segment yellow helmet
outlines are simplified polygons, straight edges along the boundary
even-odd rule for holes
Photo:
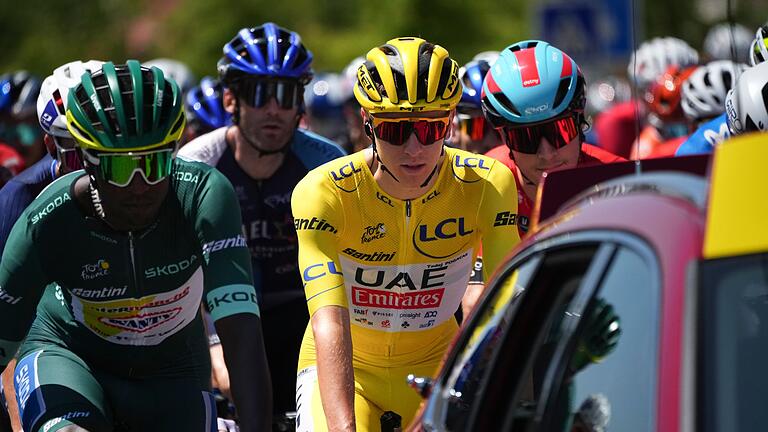
[[[459,69],[457,63],[449,57],[448,50],[417,37],[403,37],[390,40],[385,44],[372,49],[367,53],[365,62],[357,69],[357,84],[354,88],[354,94],[359,104],[369,113],[400,112],[444,111],[454,110],[462,96],[462,88],[458,74]]]

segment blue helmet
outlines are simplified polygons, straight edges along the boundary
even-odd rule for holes
[[[463,91],[460,102],[457,107],[458,111],[475,111],[481,109],[481,97],[483,82],[485,77],[491,66],[487,60],[475,60],[469,62],[460,69],[459,74],[460,79],[463,85]]]
[[[222,100],[223,92],[223,88],[220,82],[210,77],[204,77],[201,81],[199,85],[190,89],[186,95],[186,106],[189,124],[197,124],[206,129],[216,129],[231,124],[232,115],[224,109]]]
[[[527,124],[540,122],[568,115],[583,114],[586,100],[585,95],[585,81],[578,65],[567,55],[557,48],[546,42],[535,40],[530,40],[516,43],[504,49],[486,76],[481,96],[483,113],[494,126]]]
[[[224,56],[218,63],[218,69],[220,77],[223,83],[228,86],[234,81],[245,76],[254,76],[266,78],[286,78],[299,80],[304,85],[312,79],[312,71],[311,66],[313,55],[303,44],[300,36],[296,33],[269,22],[260,26],[249,29],[241,29],[235,37],[223,47]]]
[[[26,71],[22,70],[14,72],[0,75],[0,113],[7,113],[17,119],[22,119],[36,115],[36,102],[40,91],[41,85],[40,79]]]

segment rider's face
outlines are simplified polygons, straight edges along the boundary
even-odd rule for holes
[[[97,187],[107,222],[114,228],[121,231],[133,231],[145,228],[155,221],[169,190],[169,179],[167,178],[154,185],[147,184],[141,175],[134,175],[132,181],[125,187],[119,187],[111,184],[97,174],[95,178]]]
[[[536,154],[528,154],[512,150],[514,161],[519,170],[526,178],[535,184],[529,186],[525,181],[524,186],[528,186],[531,188],[525,190],[526,194],[533,199],[535,192],[537,186],[540,182],[544,172],[558,169],[573,168],[577,166],[580,153],[581,143],[581,139],[578,135],[566,145],[558,149],[548,142],[546,138],[542,137]]]
[[[297,105],[287,109],[280,106],[273,96],[261,107],[252,107],[241,97],[237,97],[227,88],[224,93],[224,104],[227,111],[233,113],[238,105],[240,119],[238,125],[240,131],[248,139],[257,143],[263,150],[278,150],[284,147],[291,139],[297,126],[299,118]]]
[[[431,144],[425,145],[418,140],[416,133],[411,133],[402,145],[396,145],[376,136],[377,150],[383,164],[387,167],[403,186],[412,187],[418,187],[424,182],[438,163],[442,153],[444,137],[437,140]],[[406,121],[415,117],[420,118],[433,118],[437,121],[448,116],[443,110],[423,113],[408,113],[392,115],[384,114],[376,114],[379,119]]]

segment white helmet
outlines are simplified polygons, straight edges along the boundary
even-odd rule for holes
[[[63,65],[55,69],[52,74],[43,81],[37,101],[37,113],[40,126],[47,134],[62,137],[72,138],[66,126],[66,112],[69,90],[79,84],[84,73],[101,69],[103,61],[90,60],[86,62],[74,61]]]
[[[341,74],[343,78],[343,93],[346,100],[354,99],[353,89],[357,84],[357,73],[359,66],[365,62],[365,57],[360,56],[353,59],[344,69]]]
[[[188,66],[176,60],[165,58],[159,58],[143,62],[143,65],[148,67],[155,66],[162,70],[163,74],[166,76],[170,76],[180,87],[183,93],[185,93],[193,87],[197,85],[197,81],[194,76],[194,75]]]
[[[725,112],[725,99],[729,90],[735,85],[740,75],[746,68],[746,64],[736,63],[729,60],[717,60],[698,68],[683,84],[681,104],[685,115],[689,120],[696,121],[715,117]]]
[[[746,62],[748,57],[749,48],[753,38],[751,33],[745,26],[738,24],[730,25],[726,23],[721,23],[710,28],[705,38],[703,45],[704,50],[711,60],[732,60],[738,62]],[[732,46],[735,51],[735,59],[732,55]]]
[[[753,66],[768,60],[768,24],[766,24],[757,29],[754,40],[752,42],[749,53],[750,64]]]
[[[728,92],[725,105],[728,126],[732,134],[736,135],[754,131],[768,131],[768,61],[744,70],[735,87]]]
[[[484,51],[475,55],[472,60],[475,61],[486,61],[492,67],[500,55],[500,51]]]
[[[664,37],[662,38],[655,38],[645,42],[633,53],[628,66],[628,75],[640,88],[645,88],[652,83],[667,70],[669,66],[676,65],[682,68],[698,64],[699,54],[683,40],[672,37]]]
[[[631,100],[631,86],[627,80],[617,76],[610,75],[601,78],[589,84],[587,88],[587,109],[590,115],[594,115],[602,112],[617,104]]]

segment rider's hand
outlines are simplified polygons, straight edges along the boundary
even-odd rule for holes
[[[595,303],[586,319],[585,325],[574,355],[572,359],[570,368],[574,373],[579,371],[591,363],[597,363],[613,351],[618,343],[621,334],[620,321],[614,310],[613,306],[607,303],[602,298],[596,298]]]
[[[225,363],[221,344],[216,344],[209,347],[211,362],[212,384],[213,388],[218,388],[227,399],[232,400],[232,394],[231,396],[229,374]]]

